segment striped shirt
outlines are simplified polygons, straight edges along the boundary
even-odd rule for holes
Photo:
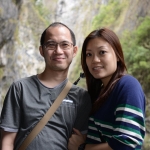
[[[103,138],[106,141],[113,150],[141,150],[141,149],[145,134],[145,123],[144,119],[145,115],[145,96],[141,87],[141,86],[137,80],[133,77],[129,75],[125,75],[118,81],[113,90],[110,94],[108,98],[98,111],[92,116],[89,119],[89,123],[87,139],[87,143],[96,144],[103,142]],[[102,138],[101,137],[102,134]]]

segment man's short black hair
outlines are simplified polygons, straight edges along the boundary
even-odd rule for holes
[[[70,32],[72,41],[74,46],[76,45],[76,42],[75,35],[71,29],[64,24],[60,22],[55,22],[51,24],[44,30],[44,31],[41,36],[40,42],[41,46],[44,44],[45,40],[46,33],[47,29],[51,27],[62,26],[66,27]]]

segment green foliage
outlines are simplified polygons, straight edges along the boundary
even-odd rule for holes
[[[39,13],[39,17],[40,15],[43,21],[44,19],[44,23],[45,21],[47,25],[49,22],[48,23],[49,19],[49,10],[45,7],[44,6],[42,1],[37,2],[37,0],[34,0],[34,4],[36,11]]]
[[[0,80],[3,76],[3,68],[0,68]]]
[[[17,28],[15,28],[14,37],[15,41],[16,41],[21,45],[22,42],[19,37],[19,29]]]
[[[78,52],[77,57],[76,55],[77,58],[75,59],[79,61],[76,61],[74,66],[72,67],[74,67],[70,73],[69,78],[69,80],[73,83],[80,77],[80,73],[84,73],[83,72],[81,65],[81,60],[80,62],[81,58],[81,52],[82,51]],[[84,78],[81,78],[77,85],[83,88],[86,88],[86,82]]]
[[[2,9],[0,7],[0,17],[2,14]]]
[[[143,148],[143,150],[149,150],[150,146],[150,134],[147,133],[145,136]]]
[[[81,64],[81,49],[80,49],[77,54],[75,59],[76,59],[75,63],[73,67],[73,69],[71,69],[71,71],[69,75],[69,80],[73,83],[80,77],[80,73],[84,73],[83,72]],[[80,80],[77,85],[78,86],[79,86],[86,89],[86,82],[85,78],[80,78]]]
[[[125,0],[124,2],[122,2],[118,0],[112,1],[114,0],[110,0],[108,4],[109,5],[102,5],[100,8],[98,15],[96,16],[95,17],[93,21],[93,29],[96,29],[102,27],[109,27],[115,25],[117,25],[117,22],[120,20],[118,19],[121,15],[121,11],[122,12],[126,5],[126,4]]]
[[[125,55],[125,58],[128,69],[128,72],[134,76],[139,80],[142,85],[145,92],[145,94],[149,94],[150,84],[150,44],[150,22],[150,17],[144,17],[146,18],[141,18],[141,23],[136,30],[131,31],[133,32],[126,31],[121,39]]]
[[[148,16],[144,18],[141,18],[142,22],[140,26],[138,28],[136,32],[137,37],[136,42],[140,44],[141,45],[146,42],[145,41],[147,38],[149,41],[150,37],[150,17]]]
[[[13,3],[16,4],[16,0],[12,0]]]

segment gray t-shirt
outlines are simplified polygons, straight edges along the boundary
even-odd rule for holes
[[[14,82],[11,86],[8,92],[4,101],[3,110],[2,108],[0,127],[4,130],[10,132],[18,132],[15,142],[15,150],[17,150],[22,142],[44,115],[67,83],[67,79],[60,84],[56,87],[52,88],[48,88],[43,85],[38,79],[36,75],[29,77]],[[86,90],[83,89],[74,85],[73,85],[66,97],[62,102],[60,106],[50,120],[42,130],[35,138],[30,144],[26,150],[67,150],[67,146],[68,140],[71,135],[73,127],[81,131],[83,134],[87,132],[88,121],[89,113],[91,109],[91,101],[89,95]]]

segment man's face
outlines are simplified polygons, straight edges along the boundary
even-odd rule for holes
[[[76,54],[77,50],[77,47],[72,44],[73,43],[71,37],[69,30],[66,27],[62,26],[57,26],[55,27],[51,27],[47,29],[45,39],[45,46],[47,42],[48,43],[63,43],[67,42],[71,44],[70,45],[69,49],[63,49],[64,46],[59,46],[61,45],[57,44],[56,48],[52,50],[46,47],[47,46],[40,47],[40,52],[43,57],[44,57],[46,64],[46,69],[49,69],[53,71],[63,71],[68,70],[68,68],[71,63],[73,58]]]

